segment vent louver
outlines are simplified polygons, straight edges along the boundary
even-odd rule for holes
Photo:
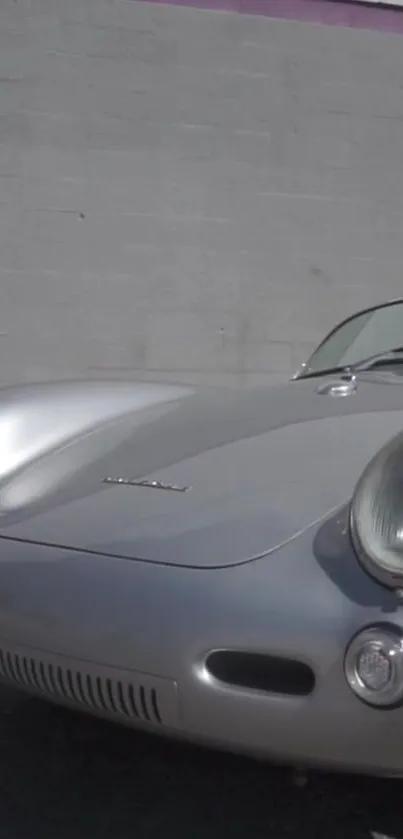
[[[109,716],[123,718],[128,722],[149,724],[155,726],[168,725],[175,728],[179,727],[176,687],[175,683],[169,680],[129,671],[120,671],[110,667],[89,665],[84,662],[66,664],[66,660],[62,657],[25,649],[7,648],[2,645],[0,649],[0,679],[4,682],[19,686],[29,691],[58,702],[73,704],[87,710]]]

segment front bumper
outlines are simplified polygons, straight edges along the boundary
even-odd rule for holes
[[[391,595],[369,579],[343,546],[343,556],[337,555],[337,538],[327,530],[324,536],[310,532],[273,555],[242,566],[222,570],[200,571],[110,559],[0,539],[0,679],[47,698],[137,727],[285,763],[396,776],[403,773],[403,708],[385,711],[367,707],[353,695],[344,678],[343,665],[345,646],[360,627],[386,619],[403,628],[401,609],[394,607]],[[308,696],[278,694],[222,683],[206,671],[205,656],[213,649],[248,650],[307,662],[315,674],[315,687]]]

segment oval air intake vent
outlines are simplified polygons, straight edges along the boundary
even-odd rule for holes
[[[293,660],[269,655],[238,651],[223,650],[211,652],[206,661],[206,667],[213,677],[226,684],[239,687],[271,693],[295,696],[307,696],[312,692],[315,685],[315,676],[310,667],[301,662]]]

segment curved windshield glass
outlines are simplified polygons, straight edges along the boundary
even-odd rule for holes
[[[403,300],[359,313],[336,327],[314,352],[302,369],[300,375],[309,375],[356,364],[365,359],[377,354],[386,353],[394,348],[403,346]]]

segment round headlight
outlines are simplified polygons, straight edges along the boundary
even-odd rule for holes
[[[403,433],[400,433],[381,449],[368,465],[360,479],[354,493],[351,507],[350,522],[351,535],[358,557],[369,572],[385,585],[391,588],[403,588]]]
[[[345,673],[348,684],[355,694],[366,703],[380,707],[385,707],[400,704],[403,700],[403,642],[401,637],[391,630],[380,627],[371,627],[364,630],[354,637],[347,650],[345,658]]]

